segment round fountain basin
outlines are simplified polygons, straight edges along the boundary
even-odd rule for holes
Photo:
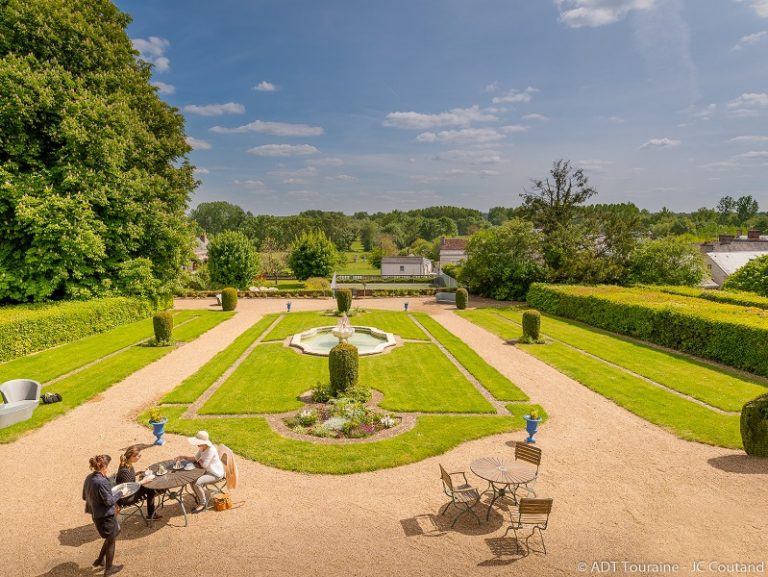
[[[290,345],[299,348],[306,354],[322,356],[328,356],[331,349],[339,344],[339,339],[332,333],[337,327],[330,326],[326,327],[318,327],[295,335],[291,338]],[[357,347],[359,356],[364,356],[382,353],[386,348],[394,346],[396,342],[393,334],[382,331],[374,327],[355,326],[353,334],[348,338],[347,342]]]

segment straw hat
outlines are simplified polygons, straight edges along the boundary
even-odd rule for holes
[[[200,431],[193,437],[188,437],[187,439],[189,443],[196,446],[205,445],[211,448],[212,444],[209,439],[209,435],[207,431]]]

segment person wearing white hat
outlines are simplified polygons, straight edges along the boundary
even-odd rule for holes
[[[207,497],[205,489],[205,485],[217,482],[224,477],[225,473],[224,466],[220,458],[217,450],[211,442],[207,431],[200,431],[193,437],[187,437],[189,443],[198,447],[198,451],[194,457],[186,456],[179,456],[176,460],[194,460],[198,466],[205,469],[206,473],[199,478],[195,483],[190,484],[196,496],[197,506],[192,511],[192,513],[198,513],[204,511],[207,505]]]

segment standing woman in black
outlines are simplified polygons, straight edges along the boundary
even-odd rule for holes
[[[120,527],[116,517],[115,505],[118,497],[112,493],[112,486],[107,474],[108,467],[111,459],[108,455],[98,455],[90,459],[90,467],[93,472],[86,477],[83,489],[83,498],[86,502],[86,512],[91,514],[94,523],[99,533],[105,540],[98,557],[93,563],[93,567],[105,566],[104,577],[116,573],[122,569],[122,565],[113,565],[116,539],[120,531]]]

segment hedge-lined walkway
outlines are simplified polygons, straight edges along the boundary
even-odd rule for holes
[[[507,443],[524,438],[523,432],[492,436],[465,443],[445,454],[402,467],[349,476],[296,474],[240,459],[241,488],[234,493],[236,508],[220,514],[209,512],[191,517],[189,527],[181,528],[177,509],[166,507],[164,520],[150,530],[129,525],[118,541],[116,562],[126,564],[124,575],[315,575],[492,577],[514,575],[573,576],[580,562],[608,559],[681,563],[680,575],[689,575],[693,559],[760,561],[765,544],[764,512],[768,507],[768,462],[747,460],[740,452],[683,441],[633,415],[443,307],[410,298],[411,309],[428,312],[548,410],[550,418],[537,437],[544,454],[538,494],[555,498],[555,507],[546,536],[549,553],[514,561],[512,538],[503,539],[504,521],[495,511],[479,528],[472,519],[449,530],[450,518],[436,516],[445,501],[438,477],[438,462],[450,470],[468,470],[468,463],[480,456],[510,456],[512,449]],[[10,577],[92,576],[91,563],[102,543],[84,512],[80,495],[89,456],[106,451],[116,457],[123,446],[151,441],[149,430],[135,423],[135,415],[197,370],[267,312],[284,312],[285,301],[242,302],[234,318],[119,383],[91,402],[9,445],[0,446],[0,491],[5,495],[0,520],[3,539],[4,574]],[[146,449],[140,464],[150,463],[191,450],[184,437],[170,435],[166,447]],[[329,301],[293,301],[297,310],[329,308]],[[375,307],[402,311],[402,299],[376,300]],[[206,301],[179,304],[207,308]]]

